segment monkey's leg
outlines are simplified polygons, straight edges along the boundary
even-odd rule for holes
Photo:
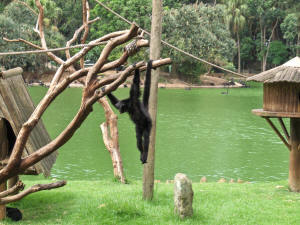
[[[143,151],[143,145],[142,136],[143,132],[137,125],[136,127],[136,132],[137,146],[140,152],[142,153]]]
[[[150,133],[150,129],[145,129],[143,133],[143,137],[144,141],[143,148],[144,151],[142,153],[142,159],[141,159],[144,164],[145,162],[146,164],[148,155],[149,141]]]

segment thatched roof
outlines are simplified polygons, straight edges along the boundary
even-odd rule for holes
[[[268,83],[279,82],[283,82],[283,81],[296,83],[300,83],[300,59],[299,57],[295,57],[282,65],[269,70],[258,74],[248,78],[247,81],[255,81]]]

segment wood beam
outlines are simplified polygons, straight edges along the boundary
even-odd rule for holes
[[[290,151],[291,151],[291,147],[290,145],[281,134],[279,131],[270,119],[271,118],[265,117],[264,117],[271,127],[282,141],[286,146],[289,150]]]

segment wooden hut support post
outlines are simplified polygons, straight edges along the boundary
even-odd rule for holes
[[[289,170],[289,187],[291,191],[296,192],[300,192],[300,153],[299,149],[300,143],[300,119],[298,118],[291,118],[290,121],[291,141],[290,161]]]
[[[278,120],[285,135],[285,136],[289,143],[290,143],[290,136],[283,121],[281,117],[279,117]]]
[[[270,119],[271,118],[265,117],[266,120],[271,127],[282,141],[286,146],[289,150],[291,150],[291,146],[290,145],[281,134],[279,131]]]

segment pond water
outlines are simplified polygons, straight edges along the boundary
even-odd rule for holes
[[[193,181],[199,181],[202,176],[206,176],[209,181],[214,181],[223,177],[227,179],[238,178],[249,181],[270,181],[288,179],[288,151],[263,118],[251,115],[251,109],[262,107],[262,89],[260,85],[243,89],[230,89],[228,95],[222,94],[226,89],[194,89],[190,90],[176,89],[159,89],[157,129],[156,158],[155,179],[163,180],[172,179],[177,172],[186,173]],[[52,177],[70,180],[97,180],[107,178],[112,178],[112,166],[109,154],[104,146],[99,126],[104,120],[103,110],[96,104],[92,113],[68,143],[59,149],[59,155],[56,163],[52,170]],[[44,114],[43,119],[51,137],[55,138],[70,121],[78,109],[81,97],[81,89],[69,88],[51,106]],[[142,179],[142,165],[139,160],[139,154],[136,146],[135,131],[134,126],[126,114],[118,115],[120,146],[126,177],[130,179]],[[47,88],[39,87],[31,87],[29,91],[36,104],[46,92]],[[129,89],[119,89],[116,94],[120,98],[128,96]]]

